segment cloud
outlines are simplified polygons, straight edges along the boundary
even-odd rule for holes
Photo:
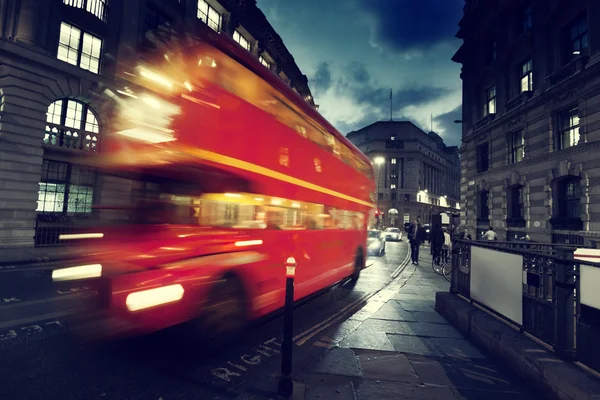
[[[458,107],[451,111],[434,118],[435,124],[434,130],[439,131],[440,135],[444,138],[445,143],[448,145],[456,145],[460,147],[462,135],[462,124],[453,122],[456,120],[462,120],[462,106],[459,105]]]
[[[357,0],[360,9],[372,18],[372,41],[389,49],[406,53],[418,54],[422,51],[431,48],[435,45],[453,39],[458,29],[458,23],[461,19],[464,0]]]
[[[321,92],[325,92],[331,87],[332,81],[332,77],[328,62],[321,62],[318,66],[316,71],[310,81],[311,88],[317,93]]]
[[[388,110],[390,102],[390,87],[383,87],[374,79],[369,74],[364,64],[356,62],[352,62],[346,69],[342,71],[337,83],[336,88],[343,94],[351,96],[358,105],[367,106]],[[394,88],[393,91],[392,103],[393,111],[397,112],[402,110],[408,106],[412,106],[423,104],[440,98],[448,93],[449,89],[427,86],[421,87],[410,87]]]

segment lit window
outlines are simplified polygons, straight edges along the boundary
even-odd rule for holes
[[[580,139],[579,127],[580,121],[578,113],[578,107],[571,108],[558,114],[559,132],[558,148],[563,149],[577,145]]]
[[[397,187],[397,185],[395,184],[391,184],[390,187],[390,189],[396,189]]]
[[[266,67],[270,69],[271,67],[271,63],[264,58],[265,57],[260,56],[259,59],[259,60],[261,63],[262,64]]]
[[[585,14],[579,18],[569,27],[568,32],[569,36],[568,39],[569,47],[567,50],[567,61],[570,61],[580,56],[584,52],[588,49],[588,33],[587,20]]]
[[[102,21],[106,23],[107,21],[107,4],[108,0],[63,0],[63,3],[66,5],[77,8],[84,9],[98,18]]]
[[[510,162],[515,163],[522,161],[524,157],[524,133],[521,131],[510,134],[510,149],[511,147]]]
[[[521,92],[533,91],[533,82],[532,80],[533,76],[532,67],[532,63],[531,59],[522,64],[520,73],[521,79],[520,78],[521,88]]]
[[[391,164],[397,164],[397,159],[395,158],[391,158]]]
[[[43,214],[69,214],[92,213],[93,195],[94,187],[96,176],[92,170],[67,163],[48,160],[43,160],[42,171],[42,178],[39,184],[38,198],[36,211]]]
[[[390,140],[394,141],[396,138],[395,134],[394,136],[393,134],[391,137],[390,135]]]
[[[46,145],[55,146],[75,150],[91,151],[95,152],[97,149],[98,135],[100,130],[97,119],[93,112],[87,105],[71,99],[62,99],[54,102],[48,107],[47,114],[47,121],[45,135],[43,142]]]
[[[493,86],[492,86],[486,90],[486,102],[484,106],[484,116],[486,116],[490,114],[495,114],[496,112],[496,89],[495,85]]]
[[[57,58],[70,64],[76,65],[85,70],[95,73],[99,73],[100,63],[100,59],[102,47],[102,39],[83,31],[67,23],[62,22],[60,31],[60,35],[57,53]]]
[[[235,30],[233,34],[233,39],[238,43],[244,48],[249,51],[250,51],[250,43],[239,31]]]
[[[201,20],[209,26],[209,27],[217,32],[219,32],[221,28],[222,17],[221,14],[212,7],[204,0],[198,0],[197,13],[197,18]]]

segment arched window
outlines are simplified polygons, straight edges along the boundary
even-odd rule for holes
[[[73,7],[83,9],[92,14],[105,23],[107,22],[107,6],[108,0],[63,0],[63,4]]]
[[[48,108],[47,115],[47,122],[43,144],[51,146],[55,146],[68,149],[77,150],[90,151],[95,152],[97,148],[99,129],[99,125],[96,116],[92,110],[88,105],[72,99],[62,99],[54,101]]]

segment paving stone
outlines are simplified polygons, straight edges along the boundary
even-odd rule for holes
[[[427,337],[450,338],[454,338],[461,339],[463,338],[462,334],[458,331],[451,325],[437,324],[422,322],[401,322],[405,331],[410,335],[423,336]]]
[[[511,392],[516,393],[524,390],[517,382],[514,377],[508,375],[506,371],[496,367],[490,362],[486,360],[473,359],[467,360],[445,359],[423,359],[416,361],[409,358],[411,363],[418,376],[424,383],[431,384],[449,386],[464,389],[471,389],[480,391],[499,392]]]
[[[397,301],[402,307],[405,311],[421,311],[430,312],[434,311],[434,301],[432,300],[421,301],[413,300],[401,300]]]
[[[402,353],[409,353],[421,355],[442,357],[444,354],[441,350],[431,339],[414,336],[398,335],[389,334],[388,339],[392,344],[396,351]]]
[[[331,328],[325,331],[325,336],[331,338],[333,342],[339,342],[346,338],[351,332],[355,331],[358,327],[362,325],[363,321],[354,320],[350,319],[343,322],[339,325]]]
[[[433,312],[425,311],[411,311],[410,313],[413,317],[415,321],[420,322],[434,323],[441,324],[449,324],[447,320],[442,316],[438,313],[434,311]]]
[[[361,377],[357,356],[350,348],[336,348],[328,353],[313,366],[308,370],[311,372],[333,374],[357,377]]]
[[[402,301],[411,300],[417,300],[421,301],[428,300],[427,298],[421,295],[406,293],[401,289],[397,294],[392,297],[395,300],[404,300]]]
[[[358,355],[362,374],[365,379],[419,383],[421,382],[410,362],[406,356],[402,354],[386,354],[370,352],[366,352]]]
[[[416,320],[409,312],[403,309],[396,301],[390,300],[382,307],[376,312],[372,316],[372,318],[393,320],[398,321],[410,321],[415,322]]]
[[[356,400],[353,383],[350,377],[344,377],[330,376],[317,374],[309,376],[307,383],[306,395],[305,400]]]
[[[340,347],[348,348],[367,349],[371,350],[394,351],[394,347],[388,339],[386,333],[382,332],[376,332],[358,329],[358,330],[352,333],[344,340],[340,343]]]
[[[357,388],[357,399],[360,400],[417,400],[456,400],[457,398],[451,388],[436,386],[410,383],[366,381]]]
[[[444,338],[434,338],[433,340],[447,356],[451,357],[468,359],[472,358],[485,359],[486,357],[480,353],[478,349],[473,346],[469,341],[464,339]]]
[[[398,321],[381,319],[370,318],[364,321],[361,326],[357,329],[361,331],[374,332],[395,333],[398,334],[405,334],[406,332],[402,323]]]

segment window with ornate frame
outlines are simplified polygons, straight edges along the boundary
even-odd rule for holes
[[[76,8],[83,9],[92,14],[102,21],[102,22],[107,23],[108,5],[108,0],[63,0],[63,4]]]
[[[88,151],[93,152],[97,151],[100,130],[97,118],[94,112],[88,105],[73,99],[64,98],[54,101],[48,108],[47,113],[45,135],[42,143],[49,146],[54,146],[66,149]]]

